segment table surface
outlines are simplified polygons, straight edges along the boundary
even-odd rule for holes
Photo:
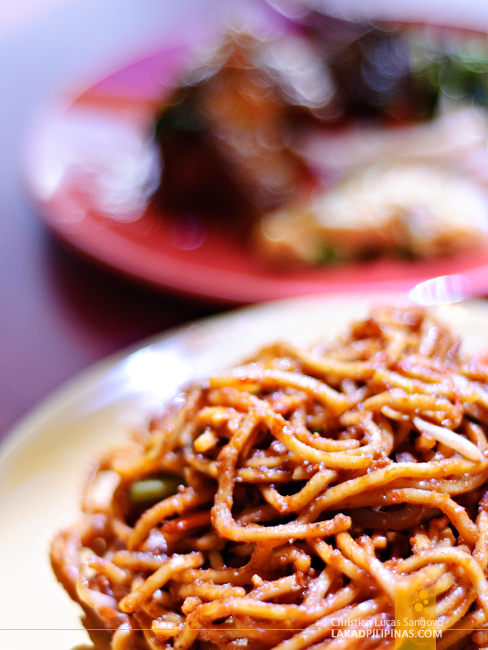
[[[216,16],[236,3],[232,0],[180,0],[176,3],[164,0],[46,0],[45,12],[28,0],[24,0],[26,9],[17,16],[5,16],[0,32],[0,438],[5,436],[10,427],[47,394],[90,364],[141,339],[191,320],[217,312],[224,308],[147,289],[115,276],[78,257],[53,240],[38,220],[24,189],[22,178],[22,150],[29,124],[49,99],[78,80],[95,78],[99,70],[109,70],[135,56],[155,49],[164,38],[171,38],[180,27],[211,13]],[[488,25],[488,6],[484,0],[462,3],[462,9],[452,0],[453,21]],[[388,12],[393,3],[377,0],[369,4]],[[445,12],[449,3],[432,0],[429,5]],[[425,8],[425,0],[408,4],[414,11]]]

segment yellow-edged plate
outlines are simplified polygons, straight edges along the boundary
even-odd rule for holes
[[[101,451],[161,411],[165,402],[178,394],[187,382],[233,365],[251,354],[261,346],[279,339],[287,339],[299,345],[308,345],[324,337],[330,338],[351,321],[365,316],[371,306],[405,302],[400,294],[375,294],[371,295],[318,296],[287,300],[243,309],[192,324],[143,343],[138,347],[104,361],[84,372],[37,408],[12,431],[0,453],[0,647],[12,650],[70,650],[92,647],[80,622],[81,608],[71,601],[53,575],[49,561],[49,543],[54,531],[71,523],[77,516],[82,483]],[[462,335],[468,351],[488,349],[488,302],[475,301],[436,307],[437,314]]]

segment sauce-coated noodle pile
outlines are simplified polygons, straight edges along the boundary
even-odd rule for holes
[[[458,339],[426,310],[377,309],[367,321],[356,323],[337,341],[304,351],[282,342],[262,350],[255,359],[225,374],[215,376],[188,391],[181,406],[101,460],[96,474],[85,488],[82,520],[54,538],[51,557],[56,574],[71,595],[99,625],[111,630],[112,650],[167,649],[288,650],[386,647],[394,642],[379,638],[332,638],[340,622],[362,618],[364,625],[385,630],[393,619],[395,596],[426,590],[437,599],[437,625],[445,631],[436,648],[487,648],[488,644],[488,495],[487,429],[488,425],[488,364],[460,354]]]

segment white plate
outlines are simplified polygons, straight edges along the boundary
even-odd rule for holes
[[[92,647],[80,623],[81,608],[71,601],[53,575],[48,558],[49,541],[56,529],[67,525],[76,518],[81,485],[91,463],[107,445],[145,423],[152,416],[191,379],[209,374],[238,362],[266,343],[285,338],[299,345],[308,345],[321,338],[332,336],[352,320],[366,315],[371,305],[386,304],[403,300],[400,295],[377,294],[373,296],[309,297],[284,301],[245,309],[195,323],[153,340],[139,348],[101,363],[81,375],[40,406],[15,429],[2,449],[0,458],[0,647],[14,650],[67,650]],[[439,315],[465,337],[467,350],[488,348],[488,302],[472,302],[436,308]]]

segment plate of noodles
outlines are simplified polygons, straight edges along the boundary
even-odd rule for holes
[[[486,34],[433,23],[399,15],[391,22],[340,19],[310,8],[293,18],[257,2],[249,17],[188,43],[170,47],[121,67],[87,88],[75,89],[34,128],[27,141],[26,177],[29,189],[48,228],[74,249],[112,269],[154,286],[231,303],[256,302],[325,291],[405,290],[430,277],[461,274],[471,295],[483,295],[487,288],[488,248],[487,156],[488,118],[488,46]]]
[[[246,309],[194,323],[99,364],[78,377],[33,412],[12,433],[0,456],[1,584],[0,639],[3,647],[22,650],[36,646],[56,650],[104,648],[115,650],[247,648],[255,649],[393,647],[394,630],[426,640],[438,632],[438,648],[485,648],[488,616],[487,549],[488,422],[487,303],[473,302],[425,309],[389,293],[346,297],[304,297]]]

